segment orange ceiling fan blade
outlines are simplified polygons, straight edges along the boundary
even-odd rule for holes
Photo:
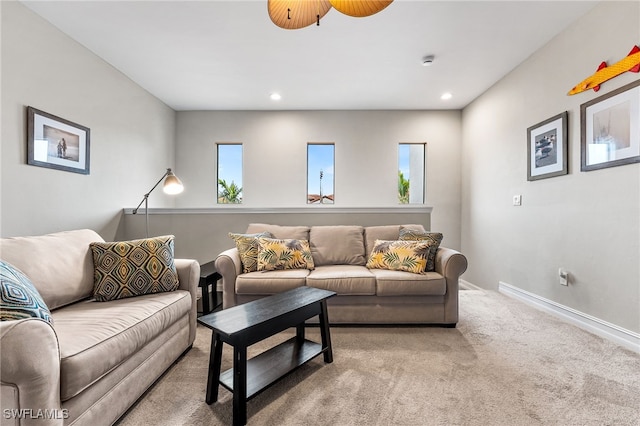
[[[354,17],[363,17],[370,16],[379,12],[387,7],[394,0],[330,0],[330,4],[337,10],[344,14]]]
[[[327,0],[268,0],[268,13],[273,23],[279,27],[285,29],[299,29],[313,24],[317,24],[322,17],[331,9],[331,3]]]

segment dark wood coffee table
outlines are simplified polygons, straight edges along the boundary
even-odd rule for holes
[[[206,394],[206,403],[210,404],[217,401],[219,384],[233,392],[233,425],[245,425],[247,420],[246,402],[287,374],[319,355],[323,354],[325,364],[333,361],[326,300],[337,293],[309,287],[301,287],[295,289],[203,316],[197,319],[199,323],[213,330]],[[296,327],[296,336],[252,358],[247,361],[247,347],[291,327]],[[322,345],[306,339],[304,322],[317,315],[319,319]],[[223,343],[231,345],[234,349],[233,368],[220,374]]]

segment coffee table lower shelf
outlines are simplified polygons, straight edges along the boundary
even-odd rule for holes
[[[324,352],[321,344],[305,339],[299,344],[297,336],[292,338],[252,358],[247,360],[247,382],[246,399],[249,400],[274,383],[286,375]],[[220,374],[219,383],[233,393],[233,381],[234,369],[232,368]]]
[[[233,425],[243,425],[247,423],[246,402],[285,375],[304,364],[318,355],[323,354],[324,363],[333,363],[332,349],[327,311],[327,299],[336,295],[335,292],[304,286],[232,307],[200,317],[198,323],[213,330],[205,401],[208,405],[218,401],[218,391],[221,386],[233,392]],[[246,359],[248,347],[265,339],[292,327],[296,328],[296,336],[250,359]],[[305,339],[305,320],[318,316],[322,344]],[[222,358],[222,350],[225,343],[233,347],[233,369],[220,373]]]

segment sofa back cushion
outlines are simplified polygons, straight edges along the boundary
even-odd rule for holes
[[[90,246],[90,242],[105,241],[93,230],[84,229],[37,236],[0,239],[0,257],[20,270],[31,280],[49,309],[53,310],[62,306],[90,297],[93,291],[93,261]]]
[[[389,240],[387,241],[399,240],[400,228],[401,226],[406,229],[413,229],[416,231],[424,232],[425,230],[423,226],[419,224],[410,224],[406,225],[392,225],[376,226],[364,227],[364,236],[366,252],[366,260],[370,257],[372,251],[375,244],[376,240]]]
[[[248,226],[246,233],[249,234],[265,232],[270,232],[275,239],[286,239],[309,240],[309,226],[285,226],[257,223],[253,223]]]
[[[366,261],[365,255],[364,236],[364,228],[360,226],[313,226],[310,230],[310,246],[315,266],[332,265],[365,265]]]

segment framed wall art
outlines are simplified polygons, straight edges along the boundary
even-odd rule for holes
[[[29,106],[27,110],[27,164],[88,175],[90,171],[90,129],[86,127],[61,118]]]
[[[527,180],[531,181],[568,174],[568,112],[565,111],[527,129]]]
[[[581,105],[581,171],[588,171],[640,162],[640,79]]]

